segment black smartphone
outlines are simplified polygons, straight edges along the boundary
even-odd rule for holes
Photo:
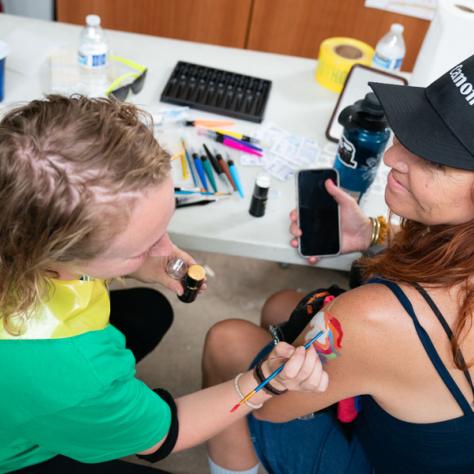
[[[327,191],[324,184],[327,179],[331,179],[335,184],[339,186],[339,177],[337,171],[331,167],[323,169],[314,169],[302,170],[297,173],[297,183],[298,221],[302,234],[299,240],[299,254],[305,257],[314,256],[332,256],[340,253],[340,241],[339,208],[337,203]]]

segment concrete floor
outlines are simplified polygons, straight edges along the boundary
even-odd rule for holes
[[[258,323],[261,308],[266,298],[274,292],[286,288],[298,288],[304,290],[309,290],[335,283],[347,288],[347,274],[343,272],[293,265],[283,268],[276,263],[252,259],[200,252],[193,252],[194,258],[200,263],[209,265],[214,271],[216,275],[208,280],[208,288],[193,304],[183,304],[171,292],[163,291],[169,298],[175,311],[175,321],[169,332],[159,346],[137,366],[138,377],[152,387],[163,387],[169,390],[175,397],[199,390],[201,382],[201,353],[206,332],[215,322],[232,317],[237,317]],[[202,445],[184,452],[173,454],[155,466],[177,474],[208,474],[206,448]],[[137,462],[137,458],[131,456],[130,461]]]

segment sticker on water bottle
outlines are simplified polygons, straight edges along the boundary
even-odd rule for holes
[[[108,51],[106,46],[100,45],[83,45],[79,51],[79,64],[84,67],[93,69],[102,68],[107,66],[107,55]]]
[[[401,65],[403,58],[393,59],[386,58],[376,53],[373,58],[373,65],[377,67],[389,70],[399,70],[401,67]]]
[[[356,149],[352,142],[351,142],[343,135],[342,135],[338,145],[337,153],[338,157],[343,165],[353,169],[357,169],[357,163],[354,158],[355,158]]]

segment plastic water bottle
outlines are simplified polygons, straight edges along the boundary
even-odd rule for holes
[[[375,52],[372,63],[373,66],[383,69],[395,71],[400,70],[402,62],[404,58],[406,50],[405,44],[402,33],[404,29],[403,25],[396,23],[392,24],[389,32],[380,39],[376,46]]]
[[[350,193],[358,202],[374,180],[386,146],[390,137],[390,130],[382,107],[374,93],[368,93],[363,100],[358,101],[342,110],[338,118],[339,123],[344,127],[337,151],[334,167],[339,173],[341,187]]]
[[[109,49],[105,34],[100,25],[102,19],[97,15],[86,15],[86,25],[82,30],[80,36],[80,42],[78,54],[81,82],[85,93],[92,96],[98,96],[103,95],[107,87],[107,73]]]

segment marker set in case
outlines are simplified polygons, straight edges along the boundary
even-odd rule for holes
[[[268,80],[199,65],[180,61],[176,65],[161,95],[161,101],[178,105],[187,106],[204,111],[228,116],[257,123],[262,122],[272,83]]]

